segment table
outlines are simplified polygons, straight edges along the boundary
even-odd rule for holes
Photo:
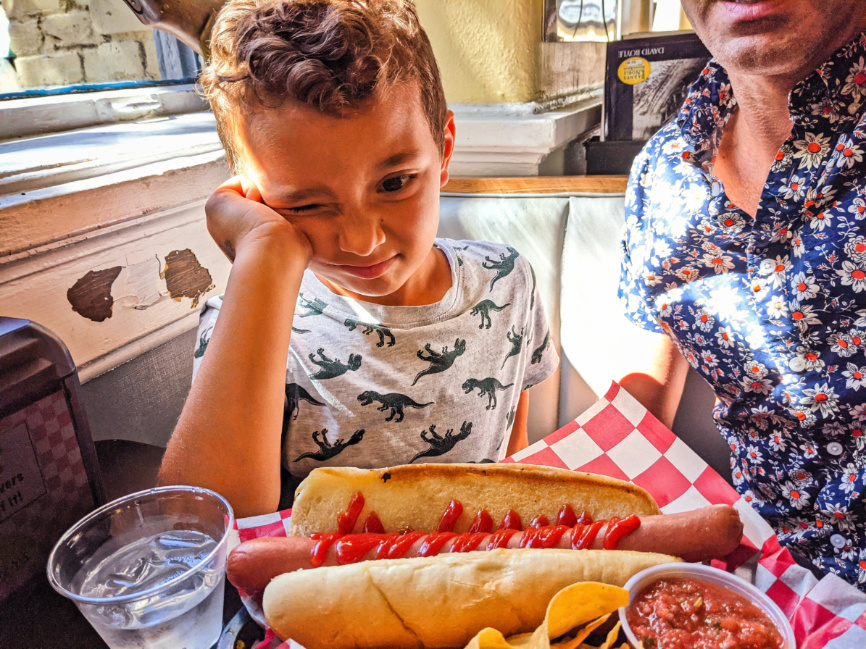
[[[55,592],[44,578],[35,581],[21,590],[0,606],[0,646],[4,649],[44,649],[48,647],[55,649],[107,649],[107,646],[79,611],[73,602]],[[226,582],[223,616],[223,626],[243,607],[235,588]]]

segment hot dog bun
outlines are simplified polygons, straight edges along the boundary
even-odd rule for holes
[[[309,649],[435,648],[464,646],[481,628],[494,627],[506,636],[531,631],[542,623],[548,603],[558,591],[574,583],[592,581],[621,586],[633,575],[647,567],[680,559],[662,554],[620,551],[528,550],[524,549],[384,561],[368,561],[358,564],[298,571],[276,577],[264,591],[263,608],[268,624],[283,640],[290,637]]]
[[[337,516],[344,511],[353,494],[361,492],[366,504],[354,531],[359,531],[367,514],[374,510],[388,533],[410,528],[426,532],[435,531],[443,512],[452,500],[460,501],[465,512],[453,530],[459,533],[467,530],[474,515],[484,508],[497,522],[510,510],[516,511],[527,524],[536,516],[543,515],[554,521],[561,506],[569,504],[576,513],[585,512],[597,520],[632,515],[647,516],[661,513],[656,502],[646,491],[632,484],[603,476],[541,466],[521,464],[420,464],[368,470],[352,468],[317,468],[297,487],[293,506],[290,535],[307,536],[313,532],[337,532]]]

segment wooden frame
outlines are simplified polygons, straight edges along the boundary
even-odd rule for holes
[[[201,64],[198,54],[185,44],[166,32],[154,28],[153,33],[160,72],[162,80],[195,79],[200,72]]]
[[[625,192],[628,176],[600,176],[548,176],[526,177],[476,178],[452,178],[443,189],[443,193],[474,194],[549,194],[572,193],[601,193],[620,194]]]

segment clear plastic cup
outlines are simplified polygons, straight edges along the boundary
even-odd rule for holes
[[[234,518],[231,507],[221,495],[207,489],[185,486],[168,486],[141,491],[108,503],[85,517],[66,532],[51,551],[47,566],[48,579],[54,589],[73,601],[111,649],[145,648],[152,649],[209,649],[218,639],[221,631],[227,545]]]

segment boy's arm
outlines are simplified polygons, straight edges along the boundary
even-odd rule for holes
[[[506,453],[506,458],[528,446],[527,424],[528,418],[529,396],[529,389],[522,391],[515,413],[515,417]]]
[[[213,489],[228,499],[238,518],[277,510],[280,493],[280,442],[285,394],[285,375],[293,314],[301,280],[311,254],[309,242],[283,218],[262,204],[247,200],[239,181],[230,181],[216,192],[207,205],[208,226],[213,237],[234,261],[218,319],[199,370],[167,448],[159,474],[159,484],[190,484]]]

